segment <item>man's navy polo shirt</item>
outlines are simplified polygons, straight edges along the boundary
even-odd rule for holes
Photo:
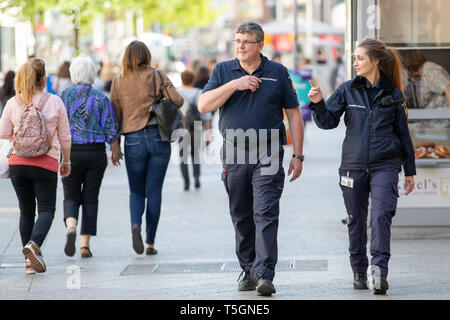
[[[261,54],[261,62],[258,68],[251,74],[262,80],[258,89],[254,93],[250,90],[236,90],[219,110],[219,128],[222,135],[225,136],[226,129],[242,129],[245,131],[250,128],[255,129],[281,129],[283,120],[283,113],[282,108],[288,109],[298,107],[299,103],[289,75],[287,69],[282,65],[270,60]],[[222,62],[216,65],[212,73],[208,82],[202,91],[204,92],[215,89],[233,80],[244,76],[249,75],[241,66],[237,58],[231,61]]]

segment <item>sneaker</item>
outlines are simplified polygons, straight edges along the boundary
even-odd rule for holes
[[[146,249],[146,255],[155,255],[159,252],[154,248],[149,247],[147,248]]]
[[[357,272],[355,274],[354,272],[353,285],[354,289],[361,290],[367,289],[369,288],[368,286],[367,273]]]
[[[26,273],[27,274],[35,274],[36,272],[32,269],[30,260],[29,259],[25,259]]]
[[[34,242],[30,241],[23,249],[22,251],[26,258],[30,261],[31,265],[31,268],[38,273],[42,273],[46,271],[46,266],[44,262],[42,253],[38,245],[37,246]]]
[[[270,296],[276,292],[275,288],[272,282],[272,280],[268,279],[260,278],[257,282],[256,287],[256,291],[258,296]]]
[[[132,226],[132,240],[133,248],[137,254],[143,254],[144,252],[144,246],[141,235],[141,229],[139,225],[136,224]]]
[[[66,242],[64,250],[65,254],[70,257],[74,256],[76,250],[75,246],[76,236],[76,230],[75,228],[71,228],[71,232],[70,230],[66,235]]]
[[[378,275],[373,275],[372,277],[372,281],[374,293],[376,295],[382,294],[386,294],[386,292],[389,288],[389,285],[387,280],[386,277]]]
[[[250,272],[250,267],[245,267],[242,271],[238,279],[238,291],[252,291],[256,289],[256,283],[251,279]]]

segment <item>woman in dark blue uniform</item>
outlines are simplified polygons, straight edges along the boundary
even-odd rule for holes
[[[388,287],[387,277],[390,254],[390,232],[391,222],[397,207],[399,173],[403,165],[405,176],[404,190],[406,196],[414,189],[415,161],[414,151],[407,125],[407,113],[402,92],[400,61],[396,52],[388,48],[380,41],[368,39],[360,43],[354,53],[354,67],[358,77],[342,84],[325,103],[319,86],[313,83],[308,96],[312,102],[310,105],[316,125],[323,129],[331,129],[338,126],[341,117],[345,112],[346,135],[343,143],[341,165],[339,171],[339,181],[348,215],[348,221],[350,261],[354,276],[353,284],[355,289],[368,289],[367,270],[369,265],[366,254],[368,201],[370,194],[371,200],[371,215],[370,219],[371,235],[370,245],[372,282],[375,294],[385,294]]]

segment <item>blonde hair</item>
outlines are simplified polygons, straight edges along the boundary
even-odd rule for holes
[[[44,81],[45,71],[45,64],[43,60],[36,58],[30,59],[21,66],[15,78],[15,91],[19,98],[23,101],[26,106],[32,105],[32,97],[37,89],[42,89],[45,85]]]

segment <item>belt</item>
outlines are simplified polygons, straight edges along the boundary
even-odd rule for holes
[[[264,143],[268,146],[271,144],[271,140],[260,141],[252,142],[245,141],[244,143],[240,142],[235,142],[237,141],[232,142],[223,138],[223,141],[224,143],[234,147],[244,148],[247,149],[252,148],[256,148],[260,145]],[[278,142],[281,143],[281,141]]]
[[[143,129],[152,129],[156,128],[157,130],[158,126],[157,124],[149,124]]]

